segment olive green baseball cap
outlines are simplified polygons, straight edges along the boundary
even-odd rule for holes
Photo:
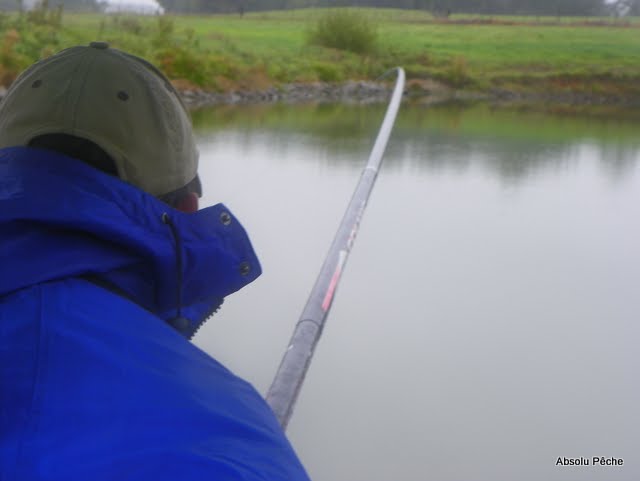
[[[164,75],[147,61],[110,47],[106,42],[94,42],[87,46],[72,47],[36,63],[23,72],[10,87],[0,105],[0,147],[25,146],[34,138],[48,134],[65,134],[86,139],[96,144],[114,160],[119,177],[149,193],[158,196],[178,190],[197,178],[198,155],[189,115],[178,93]]]

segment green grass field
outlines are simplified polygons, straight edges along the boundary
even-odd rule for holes
[[[322,81],[342,82],[351,79],[373,79],[390,67],[403,65],[410,80],[433,78],[454,87],[481,91],[496,87],[517,91],[578,91],[597,94],[618,93],[640,95],[640,19],[623,19],[454,16],[447,21],[436,20],[428,12],[381,9],[354,9],[358,14],[366,16],[376,27],[378,34],[374,52],[366,55],[309,45],[307,41],[309,30],[324,11],[306,10],[218,16],[167,16],[158,18],[65,14],[58,26],[40,22],[35,28],[6,15],[0,22],[0,63],[3,83],[8,84],[19,69],[57,49],[98,39],[146,57],[158,64],[182,87],[199,87],[212,90],[261,89],[283,83]]]

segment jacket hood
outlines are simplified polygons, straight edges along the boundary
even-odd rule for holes
[[[189,214],[175,210],[154,197],[125,182],[96,170],[80,161],[52,152],[24,147],[0,148],[0,296],[35,284],[72,277],[85,277],[110,286],[136,303],[172,324],[189,338],[219,306],[224,298],[257,278],[261,273],[261,268],[245,231],[225,206],[220,204]]]

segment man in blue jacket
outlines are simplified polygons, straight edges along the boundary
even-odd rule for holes
[[[54,481],[149,480],[157,481],[254,480],[307,480],[307,476],[268,406],[253,388],[188,341],[202,323],[218,309],[223,298],[254,280],[262,271],[244,229],[222,204],[197,211],[200,183],[197,176],[197,152],[188,115],[176,91],[159,71],[143,60],[94,41],[90,46],[70,48],[29,68],[14,83],[0,106],[0,480],[5,481],[50,480]]]

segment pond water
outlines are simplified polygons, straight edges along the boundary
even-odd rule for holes
[[[483,105],[426,107],[403,106],[326,327],[287,432],[314,481],[440,480],[445,481],[640,480],[640,387],[638,383],[640,327],[640,120],[597,112],[579,116],[493,109]],[[224,307],[199,333],[195,343],[266,393],[374,141],[385,107],[345,105],[224,107],[193,113],[201,151],[205,206],[224,201],[248,230],[265,271],[260,280],[226,300]],[[623,458],[623,466],[556,466],[558,458],[596,457]]]

